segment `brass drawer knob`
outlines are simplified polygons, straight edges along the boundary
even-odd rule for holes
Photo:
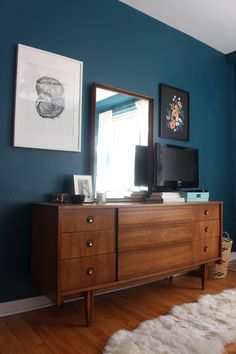
[[[92,224],[94,221],[94,217],[92,216],[88,216],[86,220],[88,224]]]
[[[86,241],[88,242],[86,244],[88,248],[90,248],[94,246],[94,240],[90,240],[92,239]]]
[[[94,274],[94,269],[92,268],[88,268],[87,271],[87,275],[91,276],[92,275]]]
[[[209,227],[207,225],[204,230],[205,230],[206,233],[209,232]]]
[[[204,248],[204,252],[208,252],[209,249],[206,245]]]
[[[205,215],[208,215],[209,213],[208,209],[205,209],[204,212]]]

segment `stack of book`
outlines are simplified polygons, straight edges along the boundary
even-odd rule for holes
[[[137,202],[144,201],[147,196],[147,191],[135,191],[131,193],[130,198],[135,201]]]
[[[154,203],[152,204],[159,203],[163,203],[162,195],[161,194],[163,193],[159,192],[160,193],[156,192],[154,192],[149,196],[145,199],[146,204],[147,203]]]
[[[181,196],[179,192],[162,192],[161,195],[164,203],[182,202],[185,202],[185,198]]]

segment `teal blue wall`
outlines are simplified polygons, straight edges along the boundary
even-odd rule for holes
[[[39,2],[34,0],[1,0],[0,7],[0,166],[0,302],[38,294],[31,284],[30,263],[30,203],[34,201],[44,201],[50,193],[60,191],[71,191],[71,174],[89,174],[89,138],[90,86],[92,82],[98,82],[155,97],[155,111],[154,140],[158,141],[158,84],[164,83],[190,91],[190,141],[183,145],[199,148],[200,158],[200,186],[210,190],[211,198],[225,201],[225,228],[234,235],[233,190],[235,160],[233,156],[235,131],[234,100],[234,78],[233,67],[226,63],[225,56],[209,47],[115,0],[43,0]],[[17,43],[23,44],[83,61],[84,65],[82,131],[82,153],[77,153],[19,148],[12,148],[12,134],[14,110],[14,98],[16,47]]]

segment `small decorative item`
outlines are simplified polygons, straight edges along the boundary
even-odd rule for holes
[[[102,192],[97,192],[96,195],[96,201],[98,204],[102,204],[106,203],[106,192],[104,192],[100,191]]]
[[[74,193],[76,194],[80,194],[85,195],[84,203],[85,202],[93,202],[94,198],[93,197],[93,193],[92,176],[88,175],[73,175],[74,187]]]
[[[74,195],[70,195],[70,199],[71,203],[76,204],[81,204],[83,203],[85,199],[85,195],[81,194],[72,194]]]
[[[14,147],[22,147],[70,151],[80,151],[81,143],[80,135],[81,133],[81,113],[82,91],[82,77],[83,63],[79,61],[44,51],[19,44],[18,49],[15,107],[14,138]]]
[[[52,202],[55,203],[69,203],[69,194],[65,193],[53,193],[52,196]]]
[[[189,93],[185,91],[166,85],[160,83],[160,104],[159,127],[159,136],[164,138],[180,140],[189,140]]]

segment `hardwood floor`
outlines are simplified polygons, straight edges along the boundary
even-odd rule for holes
[[[236,288],[236,272],[229,271],[226,279],[214,280],[208,280],[207,289],[202,292],[200,279],[195,273],[174,277],[171,281],[168,279],[147,285],[108,294],[99,295],[95,297],[95,309],[93,322],[93,326],[89,328],[84,327],[85,319],[83,301],[76,301],[64,304],[61,308],[54,307],[3,318],[0,319],[0,354],[85,354],[95,354],[102,353],[103,348],[108,338],[116,331],[123,328],[132,330],[138,326],[140,322],[163,314],[167,314],[173,305],[195,301],[199,295],[210,293],[215,294],[227,288]],[[230,344],[226,349],[228,354],[236,353],[236,344]]]

